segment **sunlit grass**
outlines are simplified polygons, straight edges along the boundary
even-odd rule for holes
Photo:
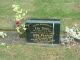
[[[35,45],[31,44],[33,45],[29,44],[24,45],[18,44],[16,45],[11,45],[1,46],[0,44],[0,60],[79,60],[80,48],[74,47],[69,48],[65,47],[45,47],[37,45]]]
[[[11,29],[15,28],[15,24],[14,20],[15,22],[14,14],[15,14],[12,10],[12,4],[20,4],[21,6],[21,8],[29,10],[28,11],[28,16],[27,14],[28,18],[57,18],[61,19],[62,23],[61,22],[62,26],[61,28],[63,31],[64,27],[64,26],[63,26],[65,22],[65,25],[68,25],[72,24],[72,20],[75,20],[75,23],[77,19],[79,22],[80,18],[80,7],[79,9],[80,5],[80,1],[78,0],[23,0],[25,1],[21,0],[7,0],[9,1],[5,0],[1,0],[0,3],[0,21],[1,21],[5,22],[5,24],[2,24],[4,23],[0,22],[0,29],[5,29],[3,28],[7,29]],[[71,21],[69,22],[68,21],[68,19],[65,18],[71,18],[69,19]],[[8,22],[10,21],[10,23],[7,23]],[[68,23],[71,23],[69,24]]]

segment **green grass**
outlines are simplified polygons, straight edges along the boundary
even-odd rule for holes
[[[12,10],[12,6],[11,8],[12,4],[17,4],[21,5],[21,8],[26,9],[27,9],[28,12],[27,17],[30,18],[60,18],[62,23],[60,24],[62,24],[61,30],[63,31],[64,30],[64,26],[63,25],[67,25],[68,24],[68,25],[72,24],[73,19],[75,23],[77,19],[77,22],[79,22],[80,18],[80,1],[78,0],[0,0],[0,29],[14,29],[15,27],[15,23],[14,12]],[[70,22],[67,21],[70,20]],[[71,23],[69,24],[67,23]]]
[[[14,12],[12,10],[12,4],[20,4],[23,9],[27,9],[28,11],[27,17],[30,18],[60,18],[61,20],[61,31],[63,31],[65,26],[67,25],[70,26],[76,22],[79,24],[80,24],[79,21],[80,23],[80,0],[0,0],[0,29],[15,29],[15,23]],[[74,47],[71,48],[71,49],[64,47],[55,48],[47,47],[37,46],[31,45],[25,44],[27,45],[9,45],[8,49],[7,46],[1,46],[0,44],[0,60],[80,60],[79,55],[80,57],[80,48]]]
[[[66,48],[68,47],[45,47],[38,45],[33,45],[29,44],[23,45],[20,44],[16,45],[8,45],[4,46],[0,45],[0,60],[79,60],[80,59],[79,56],[80,52],[80,48],[76,47]]]

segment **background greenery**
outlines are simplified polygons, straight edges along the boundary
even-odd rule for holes
[[[21,8],[26,9],[28,10],[28,14],[27,14],[26,18],[57,18],[61,19],[61,23],[62,27],[61,25],[61,31],[63,31],[65,26],[68,25],[70,26],[71,25],[76,22],[79,23],[80,17],[80,0],[0,0],[0,29],[13,29],[11,30],[15,29],[15,20],[14,16],[15,14],[12,10],[12,4],[20,4],[21,6]]]

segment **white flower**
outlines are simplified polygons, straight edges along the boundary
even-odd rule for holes
[[[27,14],[23,13],[22,16],[25,16]]]
[[[77,24],[75,24],[72,28],[68,28],[66,25],[65,30],[67,32],[67,36],[70,36],[77,39],[80,39],[80,32],[78,28],[77,29]],[[68,33],[69,33],[69,34],[68,35]]]
[[[18,5],[14,5],[16,4],[12,5],[13,11],[17,12],[18,10],[19,8],[20,10],[20,6]]]
[[[65,28],[65,32],[69,32],[69,27],[67,25]]]
[[[25,24],[20,25],[23,27],[25,27]]]
[[[17,27],[16,29],[18,33],[20,33],[20,29],[19,31],[20,27]]]
[[[26,30],[26,28],[23,28],[23,30]]]
[[[21,20],[22,19],[24,18],[27,12],[27,11],[28,10],[24,11],[26,13],[23,13],[23,11],[20,7],[19,5],[13,4],[12,7],[13,7],[13,11],[16,12],[15,16],[16,18]]]
[[[15,5],[14,3],[12,6],[13,8],[17,6]]]

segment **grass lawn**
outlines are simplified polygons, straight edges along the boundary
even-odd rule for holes
[[[76,47],[66,48],[68,47],[46,47],[38,45],[33,45],[29,44],[23,45],[19,44],[17,45],[6,45],[4,46],[0,45],[0,60],[80,60],[80,48]]]
[[[23,0],[25,1],[21,0],[0,0],[0,29],[14,29],[15,27],[15,23],[14,12],[12,10],[12,6],[11,8],[12,4],[20,4],[23,9],[27,9],[28,12],[27,17],[30,18],[60,18],[61,19],[61,23],[62,25],[61,29],[64,30],[64,26],[66,25],[70,25],[74,23],[75,22],[79,22],[80,18],[80,0]]]
[[[61,31],[63,31],[65,26],[68,25],[70,26],[71,25],[75,23],[76,21],[79,25],[80,23],[79,24],[80,20],[80,0],[0,0],[0,29],[8,29],[12,30],[15,29],[15,20],[14,16],[15,14],[12,10],[12,4],[20,4],[21,6],[21,8],[26,9],[27,9],[28,12],[27,17],[30,18],[57,18],[61,19]],[[55,47],[54,48],[52,47],[45,47],[37,45],[28,45],[30,44],[23,45],[20,44],[16,45],[6,45],[4,46],[0,45],[0,60],[80,60],[80,48],[76,47],[66,48],[68,47],[57,47],[59,48]]]

